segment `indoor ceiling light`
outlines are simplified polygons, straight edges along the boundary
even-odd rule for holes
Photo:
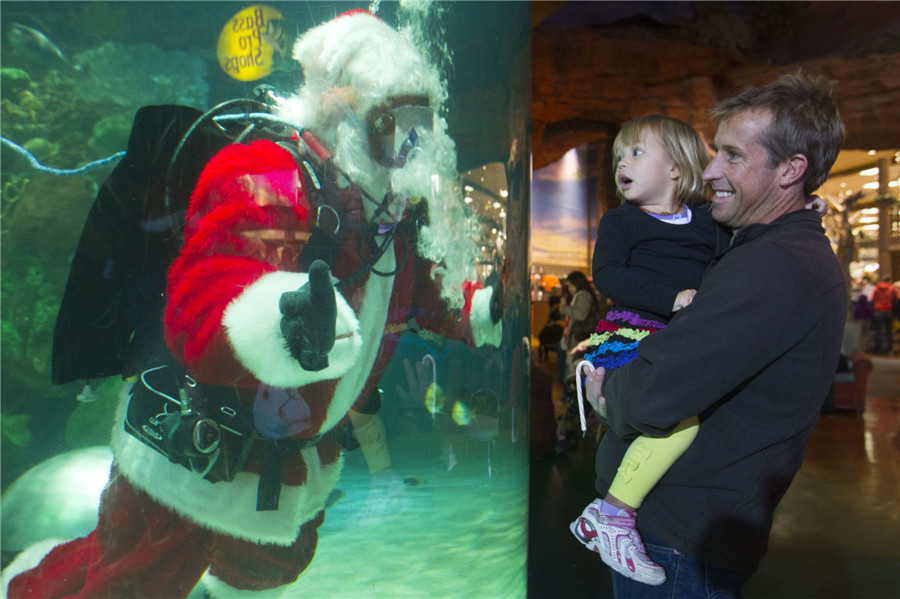
[[[870,182],[861,186],[865,189],[878,189],[880,183],[876,182]],[[889,181],[888,184],[889,187],[898,187],[898,181]]]

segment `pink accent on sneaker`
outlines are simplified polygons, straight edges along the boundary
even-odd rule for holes
[[[600,499],[587,506],[579,518],[570,525],[570,530],[577,539],[588,548],[597,552],[605,563],[617,572],[629,578],[654,586],[663,584],[666,579],[665,570],[653,561],[647,554],[639,534],[636,529],[636,515],[633,511],[621,510],[617,516],[603,514],[600,509]]]
[[[574,534],[583,542],[591,542],[599,536],[596,530],[587,527],[587,523],[584,518],[580,518],[573,524],[577,524],[579,530]]]

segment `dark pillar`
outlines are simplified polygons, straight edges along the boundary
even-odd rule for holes
[[[879,158],[877,164],[879,170],[878,179],[879,183],[878,194],[878,221],[879,225],[878,240],[879,279],[885,276],[892,276],[892,268],[890,247],[891,225],[891,212],[893,205],[893,199],[889,194],[889,160],[885,158]]]

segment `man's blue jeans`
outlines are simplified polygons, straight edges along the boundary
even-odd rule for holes
[[[666,570],[667,580],[662,586],[652,586],[629,579],[613,571],[613,583],[615,599],[741,599],[740,590],[748,576],[710,566],[694,559],[645,535],[642,535],[647,552],[652,559]]]

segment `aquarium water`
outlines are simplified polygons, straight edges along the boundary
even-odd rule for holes
[[[421,249],[446,272],[445,315],[461,318],[462,301],[457,281],[499,279],[503,284],[502,335],[486,346],[409,328],[387,331],[394,353],[378,381],[389,469],[371,472],[362,448],[346,427],[341,475],[328,495],[314,559],[295,581],[259,596],[307,598],[518,598],[526,595],[528,487],[529,305],[527,262],[529,207],[529,4],[517,2],[403,2],[2,2],[2,162],[2,298],[2,552],[4,569],[28,546],[53,538],[87,535],[95,524],[99,494],[110,467],[110,433],[125,382],[119,375],[53,384],[54,327],[74,255],[96,196],[126,148],[135,112],[148,105],[185,105],[203,112],[233,98],[260,98],[258,85],[287,98],[308,81],[291,57],[294,38],[348,10],[369,10],[409,39],[440,75],[441,108],[432,129],[453,141],[444,146],[456,162],[437,161],[424,167],[443,171],[419,191],[430,196],[432,222],[423,226]],[[160,227],[184,215],[172,211],[145,222]],[[200,581],[191,597],[216,596],[214,580],[208,588]],[[135,239],[112,239],[127,253]],[[77,501],[64,506],[71,490],[80,486]]]

